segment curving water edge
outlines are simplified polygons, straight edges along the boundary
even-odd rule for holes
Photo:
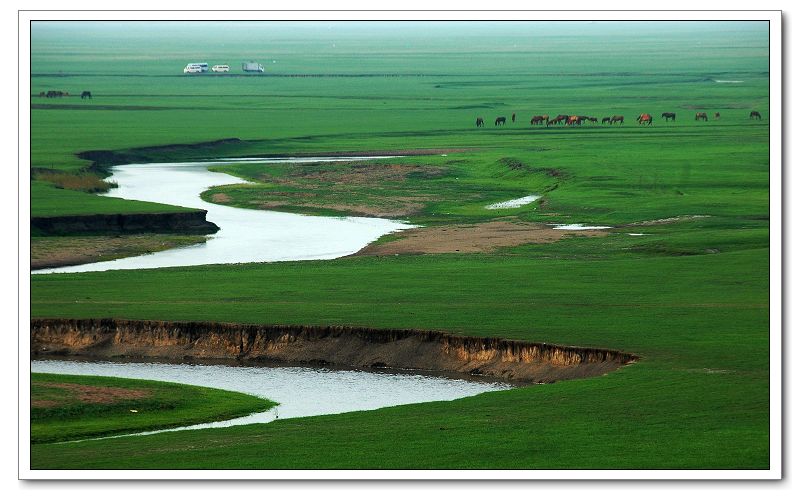
[[[218,225],[221,229],[205,242],[197,245],[109,261],[37,270],[31,274],[82,272],[127,269],[142,269],[196,265],[332,259],[352,254],[385,234],[416,227],[405,222],[369,217],[325,217],[225,206],[206,202],[199,197],[202,192],[214,186],[250,183],[245,180],[228,174],[208,171],[208,167],[236,163],[301,163],[334,162],[393,158],[394,156],[355,156],[351,157],[248,158],[213,161],[172,163],[134,164],[114,166],[109,180],[119,185],[104,195],[113,197],[160,203],[207,210],[206,219]]]
[[[399,373],[300,367],[235,366],[220,364],[175,364],[143,362],[78,361],[66,360],[32,360],[30,372],[78,375],[91,375],[154,380],[204,386],[250,394],[274,401],[280,404],[266,411],[228,420],[136,433],[142,435],[173,431],[265,423],[280,419],[369,410],[399,405],[435,401],[448,401],[487,392],[509,389],[512,385],[496,382],[437,377],[412,373]]]

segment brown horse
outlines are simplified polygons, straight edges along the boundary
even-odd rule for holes
[[[603,117],[601,121],[601,124],[606,124],[606,123],[610,124],[611,122],[611,117]]]
[[[580,116],[574,115],[573,116],[569,116],[566,121],[565,124],[569,126],[581,125],[583,120],[582,120]]]
[[[637,120],[641,126],[642,125],[646,123],[648,125],[652,125],[652,116],[649,114],[644,113],[646,114],[641,114],[637,119]]]
[[[504,117],[497,117],[495,121],[495,126],[501,125],[505,125],[506,121],[506,117],[502,116]]]
[[[624,124],[624,116],[620,115],[613,115],[610,120],[610,124],[618,123],[623,124]]]
[[[757,111],[752,111],[750,114],[750,119],[756,118],[759,120],[761,120],[762,119],[761,114]]]
[[[539,125],[546,122],[547,121],[544,117],[543,115],[535,115],[537,116],[533,116],[530,122],[531,125]]]
[[[695,116],[695,120],[697,121],[701,120],[706,121],[708,121],[708,118],[706,113],[704,112],[697,112]]]
[[[673,112],[665,112],[660,116],[663,118],[665,118],[665,121],[675,121],[676,117],[676,114]]]
[[[560,123],[557,119],[553,118],[555,119],[549,120],[546,122],[546,126],[548,127],[552,125],[558,124]]]
[[[476,121],[476,127],[483,127],[484,125],[484,120],[482,117],[478,117]]]
[[[567,115],[558,115],[553,119],[559,124],[567,120],[570,117]]]

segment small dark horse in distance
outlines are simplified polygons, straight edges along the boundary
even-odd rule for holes
[[[751,111],[750,115],[750,119],[756,118],[759,120],[761,120],[762,119],[761,114],[757,111]]]
[[[476,127],[483,127],[484,125],[484,120],[482,117],[478,117],[476,121]]]
[[[642,125],[646,123],[648,125],[652,125],[652,116],[648,114],[644,113],[646,114],[641,114],[637,119],[637,120],[641,126]]]
[[[601,124],[606,124],[606,123],[610,124],[611,122],[611,117],[603,117],[601,121]]]
[[[616,123],[624,124],[624,116],[620,115],[615,115],[610,118],[610,124],[612,125]]]
[[[502,116],[504,117],[497,117],[495,121],[495,126],[501,125],[505,125],[506,121],[506,117]]]
[[[715,112],[714,114],[714,118],[715,120],[719,120],[720,118],[720,114],[719,112]]]
[[[666,120],[664,121],[670,121],[670,120],[674,122],[676,118],[676,113],[672,112],[665,112],[660,116]]]
[[[81,94],[80,98],[82,99],[89,98],[87,99],[92,99],[92,95],[90,91],[83,91]]]
[[[512,123],[515,123],[516,115],[515,113],[512,113],[512,118],[511,116]]]
[[[697,114],[696,112],[695,119],[697,121],[701,120],[705,121],[708,121],[708,118],[706,113],[704,112],[698,112]]]

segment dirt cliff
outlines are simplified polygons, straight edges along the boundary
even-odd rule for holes
[[[306,364],[327,364],[354,367],[382,367],[467,373],[530,382],[548,382],[601,375],[638,360],[636,355],[614,350],[566,346],[492,338],[457,336],[435,331],[377,329],[341,326],[294,326],[193,322],[140,321],[108,319],[32,319],[31,324],[31,355],[51,354],[101,357],[154,357],[180,360],[191,359],[226,359]]]
[[[188,212],[128,214],[102,214],[44,217],[31,217],[31,229],[45,235],[121,234],[144,233],[167,233],[210,234],[220,230],[217,225],[206,220],[207,211],[202,210]]]

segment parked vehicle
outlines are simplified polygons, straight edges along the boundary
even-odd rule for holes
[[[242,64],[242,70],[246,72],[258,72],[263,73],[264,69],[263,65],[256,62],[246,62]]]
[[[182,72],[187,73],[200,73],[208,71],[208,63],[188,63]]]
[[[228,65],[214,65],[211,69],[212,72],[229,72],[230,70],[230,66]]]

